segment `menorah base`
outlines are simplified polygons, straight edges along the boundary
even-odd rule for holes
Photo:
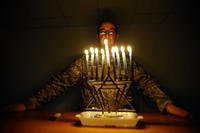
[[[101,108],[93,107],[91,108],[85,108],[82,110],[87,111],[101,111],[102,113],[107,112],[109,112],[108,110],[102,110]],[[134,109],[129,109],[123,108],[125,109],[117,109],[114,111],[115,110],[110,111],[111,112],[136,112],[136,110]]]
[[[85,111],[75,116],[78,117],[80,120],[82,125],[85,126],[96,126],[117,127],[136,127],[137,124],[139,120],[143,119],[143,116],[139,116],[137,113],[131,112],[103,112],[103,113],[100,111]]]

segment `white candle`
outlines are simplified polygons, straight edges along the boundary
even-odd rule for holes
[[[103,81],[104,75],[104,66],[105,58],[104,49],[101,49],[102,59],[102,73],[101,78]]]
[[[116,70],[115,63],[116,65],[115,60],[115,47],[112,47],[112,57],[113,65],[114,77],[115,81],[116,79]]]
[[[95,57],[96,63],[96,80],[98,80],[98,50],[99,49],[95,48],[95,55],[96,59]]]
[[[117,59],[118,68],[119,78],[121,81],[121,67],[120,60],[118,47],[115,47],[115,48]]]
[[[86,78],[88,78],[88,61],[89,57],[88,50],[85,50],[86,60]]]
[[[104,39],[105,49],[107,61],[108,66],[110,67],[110,57],[108,43],[108,39]]]
[[[93,74],[94,60],[94,48],[91,47],[90,49],[91,55],[91,79],[93,79]]]
[[[130,65],[130,79],[132,79],[133,75],[133,69],[132,56],[132,48],[129,46],[128,45],[127,49],[129,53]]]
[[[127,77],[127,66],[126,57],[123,45],[121,48],[122,57],[124,66],[124,69],[125,77]]]

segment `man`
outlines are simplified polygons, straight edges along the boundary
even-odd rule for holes
[[[19,104],[8,106],[9,110],[16,111],[22,111],[34,109],[40,106],[41,104],[49,102],[55,99],[55,98],[63,93],[70,88],[73,89],[74,86],[82,80],[84,80],[85,74],[86,74],[84,66],[85,57],[83,56],[75,61],[70,67],[60,74],[56,76],[55,76],[48,82],[44,88],[39,89],[37,93],[33,97],[29,98],[28,102],[24,104]],[[187,117],[190,113],[181,108],[174,105],[172,101],[162,90],[161,86],[153,80],[151,76],[147,73],[146,73],[142,67],[135,62],[134,63],[134,81],[145,96],[146,96],[154,102],[157,106],[161,113],[162,112],[166,112],[166,113],[182,117]],[[109,48],[110,47],[114,45],[119,35],[118,34],[118,30],[116,25],[110,21],[104,21],[102,22],[101,22],[98,28],[98,32],[97,34],[101,47],[104,47],[104,39],[108,39]],[[88,104],[89,96],[89,91],[86,90],[87,86],[88,85],[83,82],[82,81],[84,87],[82,92],[83,98],[83,103]]]

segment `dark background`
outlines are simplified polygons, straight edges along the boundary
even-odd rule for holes
[[[200,67],[199,58],[199,45],[200,40],[199,33],[199,22],[198,20],[199,14],[198,10],[199,6],[192,1],[180,0],[15,0],[3,0],[1,3],[1,21],[0,25],[1,51],[1,85],[0,102],[1,106],[13,103],[18,103],[22,102],[47,82],[52,75],[58,73],[71,63],[74,59],[76,55],[82,53],[85,48],[97,44],[96,35],[96,24],[99,14],[103,10],[109,10],[114,13],[120,26],[120,37],[119,42],[130,45],[135,48],[134,54],[138,61],[143,65],[145,69],[158,79],[165,89],[164,91],[174,100],[176,104],[188,110],[198,116],[199,96],[200,91],[199,82]],[[60,97],[54,102],[46,105],[43,109],[54,111],[73,111],[78,109],[80,89],[70,90],[66,95]],[[138,111],[148,111],[145,107],[145,103],[141,103],[141,107]]]

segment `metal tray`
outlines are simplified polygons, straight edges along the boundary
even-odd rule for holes
[[[106,112],[102,113],[101,111],[84,111],[79,114],[75,115],[80,119],[82,125],[85,126],[103,126],[126,127],[135,127],[138,121],[144,118],[142,117],[144,116],[139,116],[137,113],[133,112]]]

